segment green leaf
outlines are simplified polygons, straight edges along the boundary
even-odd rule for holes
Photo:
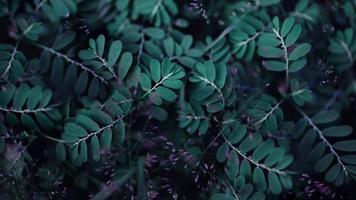
[[[284,188],[288,190],[291,190],[293,187],[293,183],[292,179],[290,175],[279,175],[279,177]]]
[[[292,73],[296,72],[303,68],[306,65],[307,61],[305,58],[303,58],[292,62],[289,67],[289,72]]]
[[[262,139],[263,138],[259,135],[255,135],[254,137],[246,137],[241,143],[239,147],[240,151],[244,153],[246,153],[254,149],[261,143]]]
[[[185,35],[182,40],[181,42],[181,46],[185,49],[189,49],[193,43],[193,39],[192,36],[188,35]]]
[[[60,50],[64,48],[74,41],[76,35],[75,32],[71,31],[70,31],[66,33],[58,36],[54,42],[52,46],[52,48],[56,50]]]
[[[115,138],[117,138],[120,144],[124,141],[125,137],[125,125],[123,121],[121,119],[114,127],[114,135],[118,137]]]
[[[311,45],[307,43],[304,43],[298,46],[289,54],[288,59],[294,61],[292,60],[296,60],[306,55],[311,49]]]
[[[292,29],[287,36],[285,40],[285,43],[286,47],[289,47],[295,43],[299,37],[301,33],[301,31],[302,29],[300,24],[295,24],[297,25],[294,25]]]
[[[0,90],[0,97],[1,95],[0,102],[0,106],[1,106],[5,107],[11,100],[13,97],[15,93],[16,89],[15,85],[11,84],[13,83],[8,83],[5,87],[5,88]]]
[[[331,110],[327,111],[322,111],[314,116],[313,118],[312,116],[312,121],[315,123],[320,124],[332,122],[336,120],[339,116],[339,115],[338,111],[334,110]]]
[[[122,79],[124,79],[126,77],[133,62],[133,58],[131,53],[127,52],[125,52],[121,57],[119,65],[118,74],[118,76]]]
[[[13,100],[13,104],[14,108],[21,109],[25,103],[25,102],[28,97],[30,90],[29,86],[26,84],[21,84],[19,88],[16,91]]]
[[[341,170],[341,166],[339,164],[335,164],[325,175],[325,179],[327,182],[331,182],[335,181],[335,180],[339,174]]]
[[[96,135],[95,135],[91,137],[90,148],[91,146],[91,153],[92,159],[96,162],[98,162],[100,159],[100,146],[99,141]]]
[[[350,135],[352,132],[352,127],[350,126],[333,126],[335,127],[330,127],[325,129],[322,131],[325,136],[330,137],[342,137]]]
[[[279,58],[283,56],[284,55],[284,51],[282,49],[275,47],[267,47],[263,46],[259,48],[257,52],[261,57],[268,58]]]
[[[230,178],[231,177],[233,179],[238,175],[239,171],[239,159],[238,155],[235,151],[231,151],[226,162],[227,172]]]
[[[163,30],[159,28],[146,28],[145,30],[145,34],[146,34],[152,38],[156,39],[160,39],[164,38],[165,34]]]
[[[154,82],[158,82],[160,80],[161,74],[161,66],[158,60],[152,60],[150,63],[150,70],[151,76]]]
[[[149,91],[151,88],[151,82],[149,78],[145,73],[141,73],[140,76],[139,82],[141,86],[141,88],[145,91]]]
[[[105,39],[104,35],[100,34],[102,35],[99,35],[96,41],[96,50],[98,54],[99,57],[102,57],[104,52],[105,44]]]
[[[83,142],[80,142],[79,155],[78,159],[82,162],[87,162],[88,157],[87,153],[88,149],[87,151],[87,145],[85,141],[81,141]]]
[[[111,129],[106,129],[106,131],[105,129],[101,135],[100,140],[100,147],[105,150],[111,149],[110,148],[112,140],[112,133]]]
[[[206,73],[206,76],[209,81],[214,82],[215,80],[216,75],[215,71],[215,67],[213,63],[210,61],[209,61],[204,64],[204,65]]]
[[[230,133],[228,136],[228,139],[230,143],[235,144],[239,142],[245,135],[247,131],[246,127],[242,125],[237,125]]]
[[[100,128],[98,124],[90,118],[84,115],[81,115],[81,114],[77,116],[76,119],[77,124],[82,127],[89,131],[96,131]]]
[[[167,101],[173,102],[176,98],[177,96],[173,91],[165,87],[160,87],[162,86],[156,88],[156,90],[157,94],[163,99]]]
[[[281,36],[284,37],[287,35],[292,28],[294,24],[295,19],[293,18],[295,17],[287,17],[289,18],[285,19],[282,25],[281,29],[280,33],[281,31]]]
[[[93,79],[90,84],[88,90],[88,96],[92,98],[94,98],[98,96],[100,91],[100,83],[98,79],[97,78],[93,78]]]
[[[122,45],[121,41],[114,41],[110,46],[108,54],[108,62],[110,65],[111,66],[115,65],[116,62],[119,57],[120,53],[121,53]]]
[[[90,108],[89,114],[90,118],[91,118],[95,121],[105,125],[111,124],[112,123],[112,119],[109,115],[102,111],[96,108],[92,108],[91,110]]]
[[[225,65],[221,64],[220,64],[216,66],[216,71],[215,84],[219,89],[220,87],[220,89],[224,87],[226,81],[227,75],[227,70]]]
[[[169,80],[165,80],[163,83],[164,86],[174,89],[179,89],[183,87],[183,82],[180,80],[173,80],[167,79]]]
[[[81,137],[85,137],[87,135],[87,131],[81,127],[77,125],[74,123],[73,123],[70,122],[65,124],[64,131],[75,136]]]
[[[38,112],[34,115],[36,115],[36,118],[42,129],[43,128],[45,130],[49,130],[55,127],[55,125],[53,121],[42,112]]]
[[[32,90],[30,90],[26,106],[27,106],[28,109],[34,109],[39,103],[42,97],[42,88],[40,86],[36,86],[32,88],[30,89]]]
[[[30,128],[36,128],[37,126],[36,122],[27,114],[22,114],[21,117],[21,121],[24,125],[25,127]]]
[[[164,49],[165,51],[168,56],[168,57],[172,57],[174,52],[174,42],[172,38],[170,36],[168,39],[167,37],[164,41],[163,39],[163,43]]]
[[[72,146],[70,150],[71,152],[71,156],[72,160],[76,160],[78,156],[78,145],[74,145],[76,146]]]
[[[88,82],[88,73],[85,71],[83,71],[79,76],[78,80],[77,80],[75,85],[74,88],[75,93],[78,95],[82,94],[86,90]]]
[[[263,171],[258,167],[256,167],[253,173],[253,179],[254,185],[255,185],[257,190],[259,191],[263,191],[267,189],[267,185],[265,177]]]
[[[280,161],[284,158],[285,150],[283,147],[280,147],[273,149],[270,153],[268,157],[266,158],[264,162],[266,166],[270,167]]]
[[[328,168],[334,159],[334,155],[331,153],[329,153],[326,155],[318,161],[317,162],[314,167],[314,171],[318,173],[322,173],[323,172]]]
[[[343,155],[345,156],[341,156],[341,160],[346,163],[354,165],[356,165],[356,155]]]
[[[215,90],[214,87],[209,85],[209,86],[204,87],[200,88],[193,92],[192,97],[194,99],[197,101],[200,101],[206,98],[212,94],[213,94],[214,90]]]
[[[278,61],[276,61],[270,60],[272,61],[263,61],[263,66],[267,69],[273,71],[285,71],[286,69],[286,64],[282,62]]]
[[[274,144],[273,140],[268,140],[268,141],[261,143],[254,151],[252,155],[252,158],[256,161],[258,162],[268,155],[271,151],[272,149],[273,151]]]
[[[83,59],[84,60],[89,60],[93,59],[97,57],[92,51],[86,50],[81,50],[79,53],[79,58]]]
[[[274,194],[279,194],[283,191],[282,190],[281,184],[277,175],[276,174],[276,173],[269,171],[268,174],[269,190]]]
[[[149,99],[155,104],[159,106],[160,105],[162,105],[163,101],[161,97],[155,92],[150,92],[149,95]]]
[[[216,156],[217,161],[222,163],[223,162],[226,160],[228,154],[229,146],[225,141],[222,145],[220,145],[217,151]]]
[[[337,142],[332,146],[337,150],[338,150],[346,152],[355,152],[356,150],[356,140],[348,140],[344,141]]]

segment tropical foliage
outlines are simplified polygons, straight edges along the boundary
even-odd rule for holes
[[[191,0],[187,1],[169,0],[0,0],[0,146],[0,199],[153,199],[270,200],[281,199],[356,199],[356,194],[352,190],[356,184],[356,137],[353,131],[355,127],[356,95],[355,63],[356,57],[356,1],[286,0]]]

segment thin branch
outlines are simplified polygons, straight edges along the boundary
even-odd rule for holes
[[[0,107],[0,111],[9,112],[24,114],[27,113],[34,113],[43,112],[47,112],[52,110],[52,107],[40,108],[35,109],[31,110],[32,109],[19,110],[10,108],[6,108]]]
[[[80,139],[72,145],[72,147],[77,145],[81,142],[84,141],[93,136],[96,135],[105,130],[112,127],[119,122],[128,114],[136,108],[132,108],[129,112],[121,116],[117,119],[115,120],[111,123],[110,124],[103,127],[94,132],[91,133],[84,137]]]
[[[96,51],[90,50],[90,51],[96,55],[97,59],[99,59],[101,63],[102,63],[104,67],[108,69],[112,75],[116,80],[120,80],[119,79],[118,77],[110,66],[108,66],[108,64],[106,60],[98,55]]]
[[[5,78],[5,77],[9,71],[12,66],[12,64],[15,59],[16,53],[17,53],[17,49],[19,45],[19,41],[18,41],[15,46],[15,47],[12,52],[11,55],[11,57],[5,70],[2,74],[0,78],[1,79]]]
[[[159,0],[158,2],[154,7],[154,8],[151,13],[150,18],[154,17],[156,14],[158,10],[161,5],[163,0]]]
[[[83,70],[88,72],[94,76],[96,78],[97,78],[106,85],[108,84],[106,80],[94,71],[91,69],[85,66],[83,65],[85,64],[80,63],[65,55],[60,52],[57,51],[53,49],[43,45],[35,43],[31,43],[31,44],[55,55],[64,59],[68,62],[75,65],[80,67]]]
[[[256,124],[257,125],[262,123],[266,120],[267,120],[268,117],[272,115],[277,108],[279,108],[279,107],[284,101],[284,99],[281,100],[273,107],[272,108],[264,117],[257,121],[252,124]]]
[[[234,44],[237,46],[242,46],[247,44],[251,41],[256,39],[262,32],[263,31],[260,31],[256,33],[256,34],[251,37],[250,37],[245,40],[238,42],[240,43]]]
[[[286,46],[283,38],[276,29],[272,28],[274,29],[272,29],[274,33],[281,42],[282,47],[284,52],[285,65],[286,75],[286,82],[288,85],[289,79],[289,66],[288,53],[287,48]]]
[[[173,74],[173,72],[170,73],[165,76],[158,82],[149,90],[141,97],[144,98],[146,96],[154,90],[159,86],[166,80],[170,78]]]
[[[257,3],[256,5],[251,8],[234,21],[231,25],[224,29],[220,35],[211,43],[204,49],[204,52],[206,52],[212,48],[214,46],[223,38],[227,35],[236,27],[237,27],[241,20],[245,17],[250,13],[253,11],[257,10],[259,6]]]
[[[36,6],[35,11],[36,12],[40,11],[39,10],[43,5],[43,4],[47,2],[49,0],[43,0]]]
[[[307,20],[313,22],[311,23],[315,23],[315,22],[314,18],[307,14],[299,12],[300,11],[297,11],[293,12],[289,15],[294,16],[306,19]]]
[[[219,95],[222,101],[223,105],[225,105],[225,99],[222,92],[215,84],[216,83],[214,83],[210,81],[206,78],[201,76],[196,77],[203,81],[209,85],[210,85],[216,90],[217,90],[218,95]]]
[[[186,115],[185,112],[183,117],[182,115],[178,117],[180,118],[178,119],[186,119],[197,120],[206,119],[210,119],[208,117],[204,116],[189,115]]]
[[[321,130],[317,127],[309,116],[302,110],[299,107],[295,106],[294,106],[302,116],[306,119],[309,124],[318,134],[320,138],[329,148],[332,154],[336,157],[338,162],[341,166],[345,174],[345,176],[348,176],[348,172],[346,167],[341,160],[340,156],[338,154],[334,149],[330,143],[324,136]]]
[[[61,139],[55,138],[51,136],[45,134],[41,132],[39,132],[39,135],[45,138],[55,142],[62,143],[69,143],[66,141]]]
[[[269,171],[274,172],[281,175],[287,175],[286,172],[278,170],[279,169],[271,168],[261,163],[259,163],[254,160],[248,156],[247,156],[239,150],[239,149],[232,145],[224,135],[225,134],[221,134],[221,135],[224,139],[227,144],[242,157],[250,162],[256,166],[266,170]]]
[[[354,59],[351,52],[349,48],[345,42],[341,40],[339,40],[340,43],[343,48],[344,48],[347,55],[348,59],[351,63],[352,65],[354,60]]]

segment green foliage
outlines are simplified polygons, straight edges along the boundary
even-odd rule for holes
[[[263,65],[266,69],[274,71],[286,71],[287,74],[296,72],[303,68],[306,65],[307,61],[305,57],[311,49],[311,45],[308,43],[296,44],[296,42],[300,36],[301,32],[301,25],[295,23],[295,17],[289,17],[283,21],[280,21],[278,17],[273,17],[271,31],[262,33],[258,41],[258,53],[261,57],[269,59],[263,62]]]
[[[267,27],[264,25],[269,23],[270,19],[266,12],[259,12],[255,16],[251,15],[247,16],[240,21],[238,26],[229,34],[231,38],[232,47],[232,51],[238,60],[243,58],[247,62],[252,60],[255,53],[256,47],[257,39]]]
[[[69,16],[71,14],[73,14],[77,12],[77,1],[75,0],[53,0],[49,1],[45,0],[34,0],[35,8],[36,12],[40,10],[43,14],[46,17],[53,23],[58,23],[61,18],[65,18]]]
[[[17,21],[17,25],[22,32],[22,35],[28,39],[35,41],[38,40],[39,36],[39,34],[43,32],[44,31],[44,27],[40,24],[42,23],[32,23],[28,21],[27,21],[23,18],[19,18]]]
[[[86,162],[90,159],[96,162],[100,161],[100,150],[109,150],[114,140],[118,145],[125,139],[125,123],[122,119],[131,111],[131,100],[130,95],[127,90],[120,92],[116,91],[111,95],[110,99],[101,104],[98,102],[92,102],[90,108],[82,110],[76,115],[74,119],[69,119],[64,126],[64,133],[62,134],[62,138],[67,147],[69,156],[73,162],[79,165]],[[63,144],[59,143],[56,147],[56,155],[59,160],[65,160],[66,155],[66,151]]]
[[[306,162],[310,162],[314,163],[314,171],[317,173],[325,173],[325,180],[328,182],[333,182],[336,186],[340,186],[346,182],[351,178],[355,178],[355,163],[350,160],[355,155],[349,154],[356,151],[354,147],[355,141],[342,138],[349,136],[352,132],[352,127],[345,125],[326,126],[323,124],[328,124],[333,122],[338,119],[339,115],[338,111],[334,110],[328,110],[326,111],[322,111],[318,113],[311,118],[308,117],[304,112],[300,111],[304,118],[299,122],[300,124],[301,132],[306,131],[298,147],[298,152],[303,155],[307,155],[305,158]],[[330,143],[331,138],[336,138],[336,142]]]
[[[8,79],[13,81],[22,78],[25,74],[25,67],[27,63],[27,59],[26,58],[22,52],[17,50],[18,46],[14,46],[10,44],[1,44],[0,47],[0,74],[0,79]]]
[[[284,122],[284,116],[283,111],[280,107],[282,101],[277,102],[273,97],[267,95],[263,95],[259,98],[261,99],[256,99],[250,102],[249,101],[250,106],[247,110],[247,114],[251,120],[251,124],[256,128],[260,130],[261,133],[266,133],[264,134],[272,133],[272,134],[277,132],[280,124]]]
[[[209,116],[206,116],[204,111],[202,107],[200,105],[196,104],[192,104],[184,103],[179,114],[178,120],[179,122],[179,127],[182,128],[186,128],[187,132],[191,134],[192,134],[197,131],[198,131],[199,135],[203,135],[204,134],[208,131],[209,125]]]
[[[21,124],[27,128],[40,128],[46,130],[53,129],[58,121],[61,120],[61,115],[59,111],[49,104],[52,98],[52,93],[49,89],[45,90],[40,86],[36,86],[32,87],[25,83],[21,84],[17,87],[13,83],[8,83],[3,89],[0,93],[1,97],[0,104],[0,110],[1,114],[5,114],[7,122],[12,126],[18,126]]]
[[[354,113],[356,88],[355,71],[356,44],[355,21],[356,0],[322,2],[310,0],[287,1],[273,0],[208,1],[198,0],[183,1],[167,0],[0,0],[0,40],[0,199],[66,199],[75,196],[92,199],[173,199],[252,200],[309,198],[336,199],[355,199],[346,189],[354,187],[356,176],[356,140],[353,132],[355,121]],[[311,179],[304,182],[306,176]]]
[[[355,22],[356,6],[356,2],[353,0],[347,0],[349,1],[345,1],[343,5],[343,8],[345,15],[349,17],[351,21],[351,23],[354,23]]]
[[[297,79],[292,79],[290,82],[291,93],[290,95],[295,103],[300,106],[302,106],[305,102],[309,102],[313,100],[313,97],[312,92],[308,87],[306,83],[304,83],[300,84]]]
[[[356,53],[356,36],[353,29],[352,28],[348,28],[343,31],[339,31],[337,32],[335,37],[330,39],[330,43],[329,44],[328,49],[330,53],[330,62],[337,64],[338,66],[337,70],[343,71],[344,70],[352,66],[354,62]]]
[[[230,79],[228,78],[226,66],[222,64],[216,65],[210,61],[203,63],[198,63],[194,66],[192,74],[189,78],[189,81],[193,83],[193,87],[191,95],[191,99],[201,104],[206,106],[208,112],[213,113],[221,111],[225,107],[230,105],[233,101],[235,96],[234,95],[232,83]]]
[[[295,17],[300,23],[306,25],[307,28],[312,30],[314,27],[319,21],[321,17],[320,8],[320,6],[312,1],[308,0],[301,0],[296,4],[295,9],[296,10],[290,14]]]
[[[178,12],[178,8],[176,4],[173,0],[148,0],[146,1],[134,0],[133,7],[133,13],[134,19],[138,17],[138,16],[142,16],[148,19],[153,22],[155,26],[167,25],[172,23],[172,16],[176,15]]]
[[[172,102],[178,97],[174,90],[178,90],[183,86],[183,82],[181,80],[185,75],[184,70],[178,65],[171,63],[168,59],[164,59],[161,64],[158,60],[152,60],[149,64],[149,68],[147,71],[140,74],[139,82],[142,89],[145,92],[142,97],[148,96],[150,101],[158,106],[162,105],[163,101]]]
[[[106,45],[106,41],[104,36],[100,35],[96,40],[92,39],[89,40],[89,48],[86,50],[81,50],[78,57],[84,60],[83,64],[91,67],[92,70],[96,71],[100,71],[105,77],[105,79],[109,80],[113,78],[117,80],[120,78],[121,80],[125,79],[133,61],[132,54],[128,52],[121,53],[122,45],[121,41],[113,41],[110,45]]]
[[[241,181],[246,182],[246,180],[252,180],[253,185],[246,192],[246,199],[253,197],[261,192],[268,191],[274,194],[278,194],[282,192],[282,188],[290,189],[292,185],[291,178],[284,170],[293,162],[293,156],[286,154],[286,148],[276,146],[274,141],[270,139],[264,141],[261,135],[257,134],[250,135],[247,131],[246,127],[240,123],[236,121],[223,126],[221,132],[224,141],[217,150],[216,158],[220,162],[224,162],[226,159],[226,165],[227,173],[231,182],[237,182]],[[241,186],[246,187],[246,185],[242,185]]]

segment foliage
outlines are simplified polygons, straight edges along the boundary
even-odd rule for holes
[[[355,187],[356,171],[355,107],[356,84],[355,75],[356,39],[356,0],[332,1],[308,0],[287,1],[275,0],[224,0],[214,1],[192,0],[187,1],[167,0],[0,0],[0,126],[0,199],[202,199],[225,200],[304,199],[355,199],[356,195],[350,188]]]

